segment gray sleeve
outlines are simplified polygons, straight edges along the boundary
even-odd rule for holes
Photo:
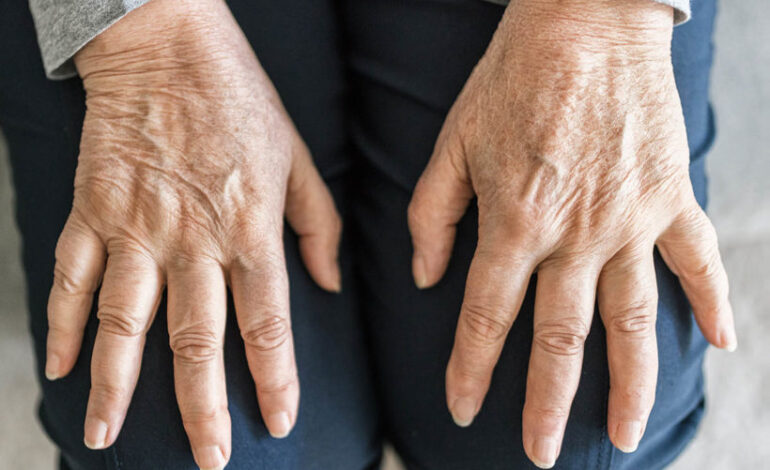
[[[52,79],[61,79],[68,78],[76,74],[72,58],[84,45],[117,21],[130,11],[150,0],[29,0],[29,4],[34,20],[46,75]]]
[[[652,0],[672,7],[675,9],[674,25],[678,25],[689,20],[691,15],[690,0]],[[502,5],[507,5],[510,0],[485,0],[491,3]],[[647,0],[639,0],[642,1],[649,1]]]

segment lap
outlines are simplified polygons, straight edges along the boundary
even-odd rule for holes
[[[448,271],[438,286],[424,291],[416,290],[411,277],[411,244],[405,215],[411,192],[432,151],[434,142],[448,109],[486,47],[504,8],[473,0],[412,1],[376,0],[366,2],[346,1],[345,20],[350,47],[352,110],[351,136],[361,168],[353,212],[361,263],[362,307],[369,327],[386,434],[410,468],[532,468],[521,445],[521,420],[531,342],[534,301],[534,279],[520,313],[510,333],[481,412],[468,429],[455,426],[445,405],[444,373],[453,342],[467,271],[476,246],[477,212],[472,209],[460,223]],[[612,447],[606,432],[606,410],[609,386],[604,330],[597,316],[587,342],[580,386],[573,406],[557,468],[660,468],[675,458],[692,437],[703,411],[702,360],[706,345],[694,321],[677,280],[656,255],[659,296],[657,331],[660,361],[656,403],[644,438],[635,454],[624,454]],[[691,149],[691,178],[700,202],[706,204],[703,159],[714,134],[708,102],[708,74],[711,58],[710,39],[713,16],[713,2],[694,2],[695,16],[689,24],[676,28],[672,50]]]

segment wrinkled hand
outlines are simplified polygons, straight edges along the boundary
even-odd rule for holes
[[[413,270],[417,286],[427,288],[438,281],[447,267],[457,224],[475,194],[479,210],[478,245],[469,272],[454,345],[446,376],[447,403],[457,424],[468,426],[480,409],[507,334],[518,312],[532,273],[537,272],[533,339],[523,417],[523,444],[528,455],[538,466],[550,467],[557,459],[569,411],[579,380],[584,343],[591,324],[596,297],[606,332],[611,385],[607,420],[610,439],[621,451],[634,451],[641,437],[654,401],[657,367],[655,328],[657,294],[653,255],[655,245],[679,279],[692,305],[697,322],[707,339],[717,347],[733,349],[736,343],[726,275],[719,256],[714,228],[697,204],[688,175],[689,151],[670,58],[672,11],[668,6],[637,0],[605,2],[526,0],[511,3],[488,49],[448,115],[430,161],[417,185],[408,213],[414,247]]]
[[[92,384],[85,423],[85,442],[91,448],[109,447],[118,435],[138,377],[144,342],[165,285],[168,290],[168,329],[174,357],[175,388],[182,417],[198,465],[203,468],[221,468],[230,456],[230,419],[227,408],[222,349],[226,315],[226,286],[231,288],[261,411],[269,432],[276,437],[288,435],[296,420],[299,392],[290,325],[287,277],[282,243],[283,213],[300,237],[300,251],[311,276],[326,290],[339,291],[340,279],[336,258],[341,225],[332,199],[268,78],[224,3],[218,0],[190,2],[155,0],[134,11],[86,46],[75,59],[87,93],[87,111],[84,123],[72,211],[57,245],[55,279],[49,302],[49,329],[46,374],[52,379],[67,375],[76,361],[94,292],[102,281],[98,302],[99,325],[91,363]]]

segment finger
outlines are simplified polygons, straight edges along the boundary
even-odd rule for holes
[[[161,273],[153,260],[138,251],[125,251],[110,254],[108,261],[100,294],[98,311],[99,325],[91,361],[91,386],[85,422],[84,441],[90,449],[101,449],[112,444],[120,431],[139,373],[146,332],[159,302],[163,284]]]
[[[309,154],[303,144],[302,149],[294,159],[288,185],[285,213],[288,221],[298,236],[300,252],[304,263],[314,281],[325,290],[338,293],[341,289],[341,277],[338,262],[338,249],[342,228],[342,222],[336,210],[333,198],[326,185],[315,167]]]
[[[598,291],[601,316],[607,332],[607,351],[610,375],[610,389],[608,411],[608,430],[610,439],[617,448],[625,452],[632,452],[636,449],[646,427],[647,419],[654,403],[658,364],[657,346],[655,334],[655,325],[657,310],[657,287],[651,246],[650,249],[625,248],[606,264],[600,276]]]
[[[223,343],[226,315],[226,287],[223,272],[218,264],[210,261],[197,260],[178,262],[168,269],[168,323],[170,344],[174,355],[174,373],[176,394],[185,430],[189,438],[195,460],[199,467],[208,469],[221,468],[229,461],[231,446],[231,425],[228,411],[223,359]]]
[[[535,305],[533,346],[530,359],[523,417],[523,442],[526,453],[535,464],[542,468],[549,468],[554,465],[559,454],[564,431],[572,402],[578,386],[583,356],[584,342],[588,334],[593,313],[597,279],[598,275],[590,267],[583,265],[550,264],[538,270]]]
[[[501,352],[505,339],[521,305],[534,264],[533,260],[515,257],[513,248],[500,247],[502,255],[479,248],[472,262],[466,284],[465,295],[458,322],[454,345],[447,368],[446,379],[447,403],[454,420],[460,426],[469,426],[479,411],[490,384],[493,371]]]
[[[473,192],[468,173],[462,156],[448,144],[438,146],[416,186],[408,210],[408,222],[413,244],[412,270],[417,287],[422,289],[430,287],[439,281],[447,268],[456,233],[456,225],[465,213]]]
[[[98,286],[104,267],[105,249],[97,234],[71,214],[58,241],[56,249],[56,262],[54,270],[54,280],[48,303],[48,330],[45,375],[51,381],[68,374],[76,362],[82,342],[83,332],[90,313],[94,293]]]
[[[293,427],[296,420],[299,400],[299,386],[295,361],[289,314],[288,285],[285,266],[281,257],[266,255],[254,263],[239,263],[230,269],[230,280],[239,326],[244,340],[248,364],[256,386],[260,410],[267,428],[273,437],[280,438],[287,436]],[[283,253],[280,244],[272,248],[261,247],[263,253]]]
[[[664,260],[674,274],[678,276],[681,284],[692,306],[697,323],[708,341],[718,347],[733,351],[737,346],[737,341],[732,310],[728,297],[729,290],[727,276],[719,254],[716,231],[706,215],[694,202],[693,208],[681,214],[661,236],[657,243]]]

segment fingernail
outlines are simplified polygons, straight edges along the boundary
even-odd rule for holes
[[[47,379],[52,381],[57,379],[61,376],[59,376],[60,359],[56,354],[52,353],[48,353],[46,361],[45,371],[45,375]]]
[[[532,451],[533,463],[538,467],[544,469],[548,469],[554,466],[557,456],[558,448],[558,444],[555,439],[547,437],[536,438]]]
[[[332,291],[336,293],[340,293],[342,290],[340,269],[338,265],[335,265],[333,281],[332,286]]]
[[[720,333],[722,347],[729,352],[734,352],[737,348],[738,345],[737,338],[734,328],[729,327],[723,329],[721,335]]]
[[[106,448],[106,443],[108,428],[107,422],[94,418],[87,418],[85,423],[84,442],[89,449],[96,450]]]
[[[292,427],[290,418],[287,412],[279,412],[268,416],[266,424],[271,436],[275,438],[285,438],[290,432]]]
[[[630,453],[635,451],[641,438],[642,428],[642,423],[639,421],[623,421],[618,424],[615,437],[616,443],[616,447],[620,450],[626,453]]]
[[[427,274],[425,263],[421,255],[415,253],[413,261],[413,274],[416,286],[420,289],[424,289],[428,287]]]
[[[196,449],[193,451],[195,459],[200,469],[201,470],[222,470],[225,466],[226,462],[224,456],[220,447],[215,445],[216,446],[207,446]]]
[[[476,401],[468,397],[462,397],[455,400],[450,408],[451,414],[456,425],[462,427],[468,427],[474,419],[477,412],[477,405]]]

